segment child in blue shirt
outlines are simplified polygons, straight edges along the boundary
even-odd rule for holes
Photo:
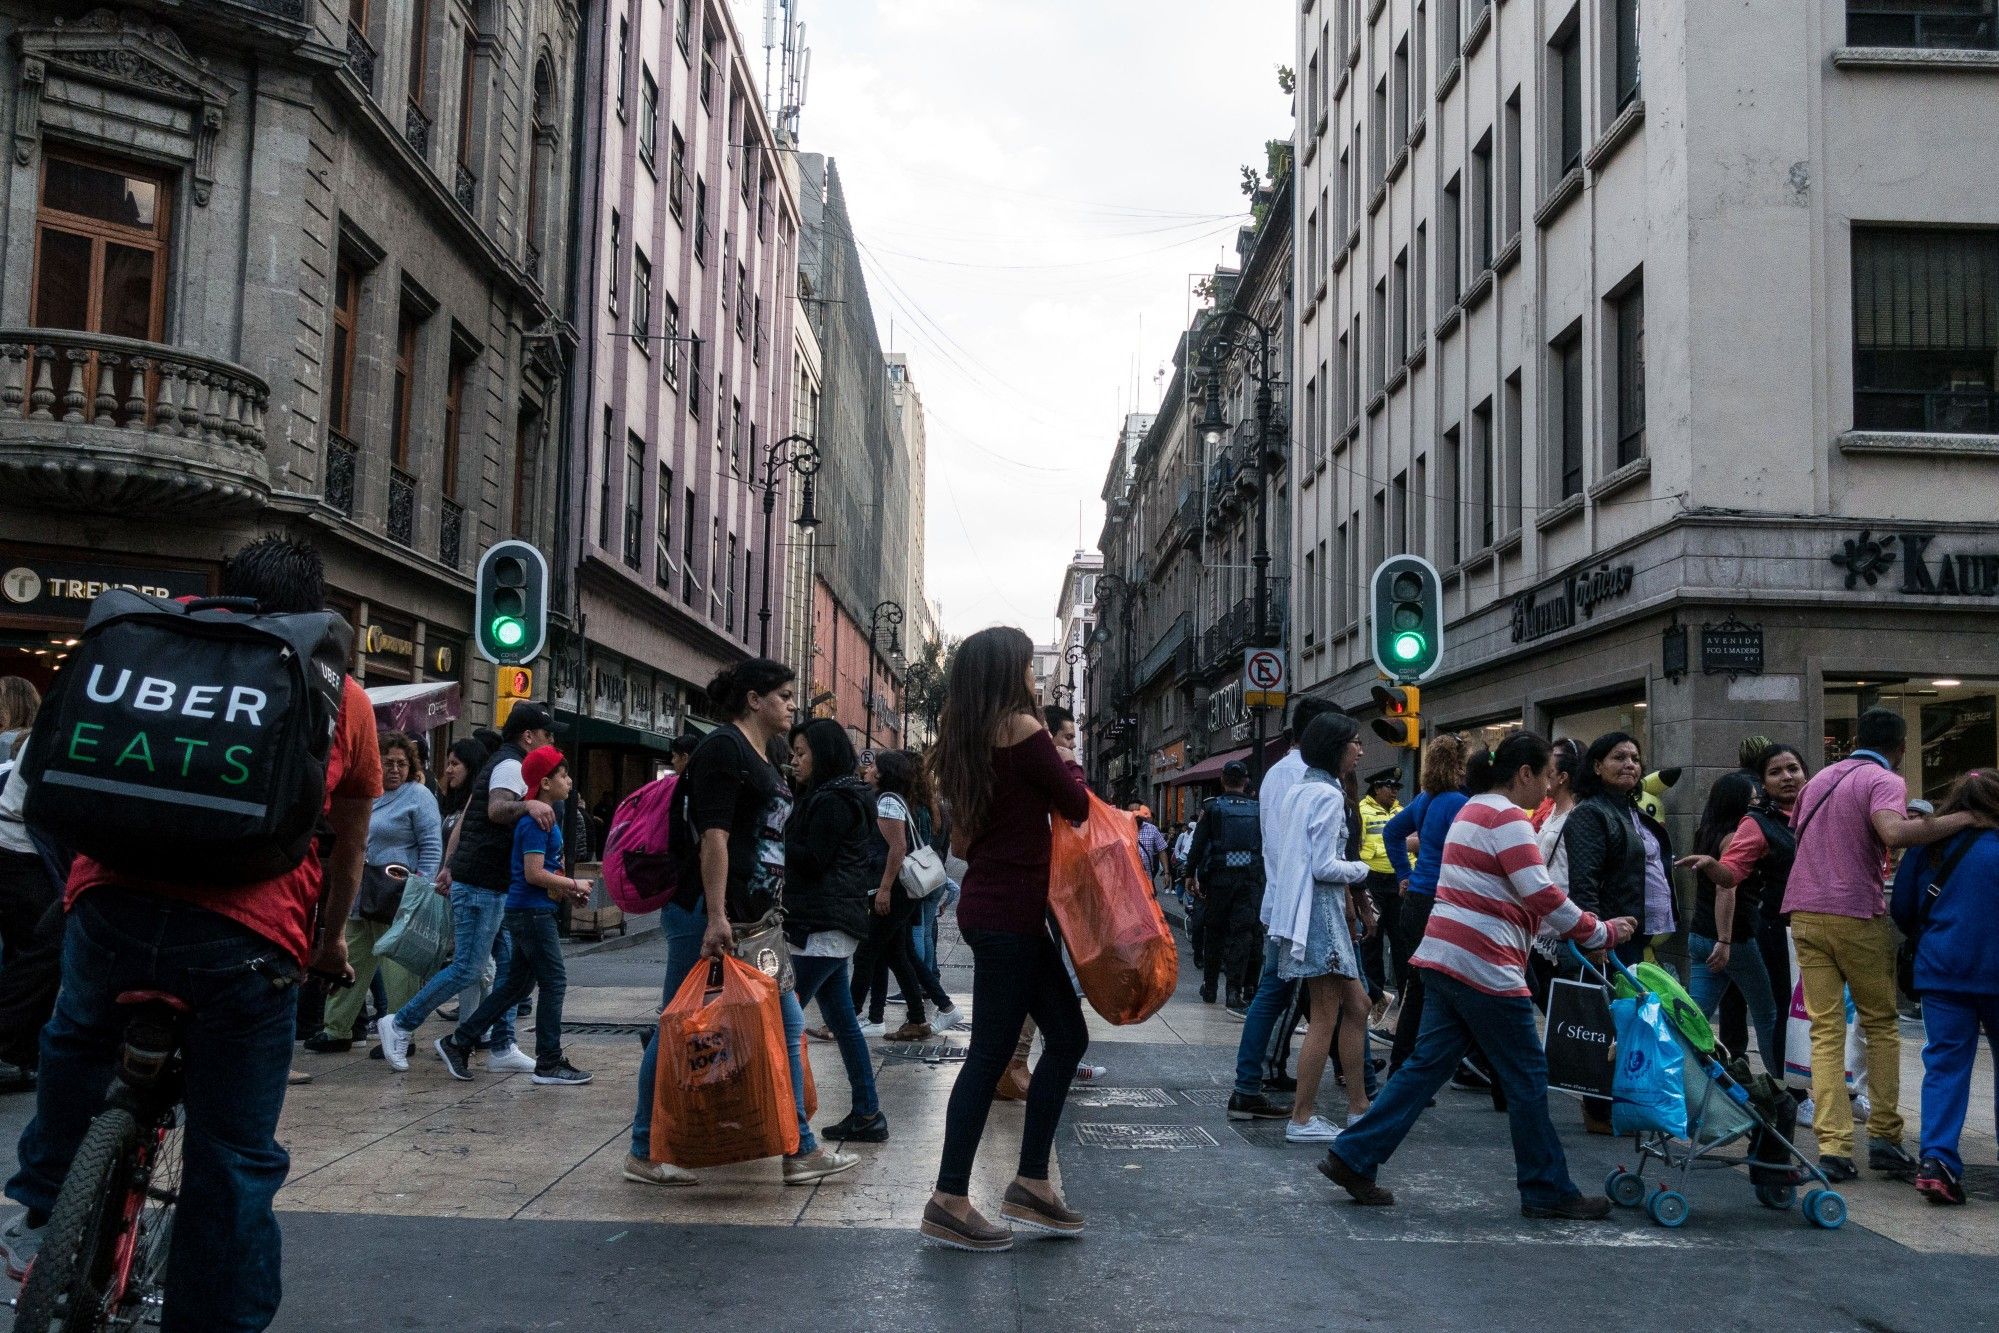
[[[564,843],[560,823],[544,831],[531,815],[522,815],[514,830],[503,922],[514,947],[509,963],[483,1004],[435,1047],[454,1078],[470,1081],[469,1059],[480,1033],[536,990],[534,1084],[582,1086],[593,1076],[572,1066],[561,1047],[561,1015],[566,986],[566,971],[561,950],[556,909],[561,901],[587,902],[590,883],[564,875]],[[562,753],[552,745],[531,751],[521,763],[525,789],[541,802],[556,806],[568,798],[574,786]]]

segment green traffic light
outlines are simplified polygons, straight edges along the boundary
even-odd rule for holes
[[[1426,649],[1426,641],[1421,634],[1410,632],[1404,632],[1394,636],[1391,641],[1391,650],[1397,661],[1404,662],[1412,662],[1421,657]]]
[[[523,643],[526,637],[526,624],[521,620],[509,617],[500,617],[493,621],[491,627],[492,637],[497,644],[505,648],[514,648]]]

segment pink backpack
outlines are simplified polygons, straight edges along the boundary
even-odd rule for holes
[[[659,911],[674,895],[678,886],[678,867],[669,845],[672,804],[679,778],[670,773],[634,791],[618,805],[608,833],[602,863],[605,885],[611,901],[629,915]]]

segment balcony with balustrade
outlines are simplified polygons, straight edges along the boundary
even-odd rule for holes
[[[0,482],[12,495],[61,508],[86,508],[130,514],[207,515],[253,511],[266,506],[272,491],[264,425],[270,390],[262,379],[239,366],[159,343],[86,332],[52,329],[0,329]]]

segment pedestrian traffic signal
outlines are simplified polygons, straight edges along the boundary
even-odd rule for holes
[[[1373,701],[1383,715],[1371,723],[1375,733],[1392,746],[1414,750],[1421,747],[1420,690],[1412,685],[1375,685],[1371,690]]]
[[[1437,571],[1424,557],[1404,554],[1388,558],[1377,567],[1372,577],[1370,600],[1373,654],[1376,665],[1389,680],[1405,683],[1419,682],[1433,675],[1441,661],[1443,649],[1441,581]]]
[[[503,666],[530,662],[542,652],[547,637],[549,576],[546,558],[530,542],[509,539],[490,546],[479,561],[475,582],[475,641],[478,652],[489,661]]]
[[[496,694],[494,726],[503,729],[515,704],[533,697],[534,673],[531,668],[522,666],[502,666],[496,674]]]

